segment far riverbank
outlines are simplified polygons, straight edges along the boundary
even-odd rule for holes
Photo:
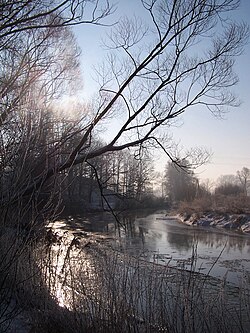
[[[223,214],[211,212],[206,213],[195,213],[189,214],[187,213],[177,214],[176,218],[177,218],[182,222],[188,225],[197,226],[210,227],[223,228],[236,231],[242,232],[250,235],[250,214]]]

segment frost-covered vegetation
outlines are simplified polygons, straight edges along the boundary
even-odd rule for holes
[[[166,168],[165,177],[165,192],[170,204],[175,212],[179,216],[180,220],[190,225],[203,226],[210,226],[231,229],[248,233],[250,232],[250,198],[249,194],[250,182],[250,169],[245,167],[235,175],[225,175],[220,177],[216,185],[212,184],[208,180],[205,182],[200,182],[188,165],[188,161],[184,161],[184,168],[178,167],[173,163],[169,163]]]
[[[180,202],[177,210],[180,220],[190,225],[203,226],[207,226],[230,229],[246,233],[250,233],[250,197],[241,193],[236,195],[213,194],[203,197],[195,199],[189,202],[185,201]]]

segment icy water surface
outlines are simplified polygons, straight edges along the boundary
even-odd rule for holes
[[[111,215],[103,214],[94,214],[87,217],[76,219],[69,219],[69,223],[76,234],[83,231],[114,237],[110,242],[116,250],[126,251],[136,257],[140,256],[142,259],[164,265],[169,265],[190,269],[193,256],[197,258],[195,270],[221,279],[225,278],[229,282],[239,286],[242,282],[250,284],[250,236],[228,230],[209,227],[188,226],[176,219],[167,217],[165,211],[161,211],[153,214],[127,214],[119,217],[119,225]]]
[[[125,250],[136,256],[140,255],[143,259],[156,262],[159,264],[169,264],[174,266],[190,268],[191,259],[194,254],[197,257],[196,270],[202,273],[208,273],[212,276],[217,277],[221,279],[225,278],[229,282],[237,285],[241,284],[243,279],[245,283],[250,283],[250,236],[236,232],[223,229],[188,226],[180,222],[176,219],[167,217],[165,211],[143,216],[132,214],[119,217],[120,225],[115,224],[111,217],[97,215],[90,217],[84,221],[84,229],[92,232],[107,233],[121,240],[114,243],[115,249]]]

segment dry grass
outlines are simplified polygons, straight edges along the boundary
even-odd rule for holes
[[[206,197],[196,198],[190,202],[184,201],[179,203],[178,208],[179,213],[191,214],[195,213],[200,214],[208,212],[213,212],[221,214],[240,214],[244,213],[249,214],[250,212],[250,197],[242,195],[231,196],[221,195],[212,195]]]

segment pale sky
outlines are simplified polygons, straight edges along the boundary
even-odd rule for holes
[[[200,146],[205,147],[212,152],[211,162],[197,169],[198,175],[202,180],[208,178],[214,181],[222,174],[234,174],[243,167],[250,167],[250,91],[249,87],[250,73],[250,42],[245,48],[244,54],[238,57],[235,70],[239,77],[239,83],[234,89],[242,102],[240,107],[232,109],[220,119],[216,118],[208,112],[195,110],[189,111],[182,117],[182,126],[173,129],[174,138],[182,144],[186,148]],[[93,66],[97,65],[102,59],[104,52],[101,48],[101,39],[108,32],[108,28],[85,25],[74,28],[79,45],[82,50],[81,56],[84,87],[83,96],[87,98],[95,92],[96,88],[96,84],[93,78],[94,76]],[[140,9],[140,0],[114,1],[119,5],[114,19],[124,14],[132,15],[137,14]],[[242,0],[239,10],[233,14],[237,20],[244,21],[250,24],[250,0]],[[158,170],[163,171],[168,159],[162,158],[159,163],[155,165]]]

